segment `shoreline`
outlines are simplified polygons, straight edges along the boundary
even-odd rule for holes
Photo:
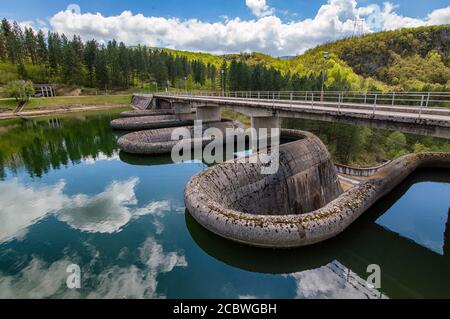
[[[55,114],[61,114],[88,111],[104,110],[120,108],[126,108],[130,106],[124,105],[103,105],[81,106],[82,105],[74,107],[63,107],[55,108],[41,109],[26,111],[15,113],[10,111],[6,112],[0,112],[0,120],[6,119],[35,117],[48,115]]]

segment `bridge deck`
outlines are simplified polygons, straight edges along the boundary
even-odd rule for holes
[[[185,95],[166,93],[154,94],[155,98],[196,104],[200,107],[202,103],[238,109],[237,111],[246,110],[247,115],[261,111],[267,113],[267,116],[274,115],[287,118],[302,118],[315,120],[336,121],[351,124],[357,124],[374,126],[385,129],[402,131],[408,133],[427,135],[450,139],[450,108],[442,107],[427,107],[400,105],[382,105],[341,102],[292,100],[247,98],[215,96]]]
[[[231,97],[197,96],[183,95],[167,95],[155,95],[155,97],[193,102],[205,102],[216,103],[228,106],[245,106],[269,108],[275,110],[300,111],[309,111],[313,110],[337,112],[343,114],[352,113],[370,115],[381,115],[397,117],[413,118],[422,119],[431,119],[441,121],[448,121],[450,126],[450,109],[446,108],[422,108],[422,112],[419,106],[385,105],[378,105],[374,106],[369,104],[355,103],[321,102],[316,100],[313,104],[311,101],[287,100],[278,100],[237,98]]]

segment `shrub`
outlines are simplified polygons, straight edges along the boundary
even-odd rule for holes
[[[17,81],[12,81],[7,84],[4,89],[4,91],[9,97],[13,97],[19,102],[23,102],[28,100],[30,96],[34,95],[34,87],[32,82],[30,81],[25,81],[21,80],[19,81],[15,80]]]

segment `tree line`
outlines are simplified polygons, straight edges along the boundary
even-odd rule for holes
[[[286,73],[260,63],[252,64],[241,61],[237,58],[230,61],[224,59],[221,65],[190,58],[167,50],[150,48],[143,46],[128,47],[123,43],[112,40],[104,44],[94,40],[83,42],[80,36],[67,37],[67,35],[49,31],[46,35],[42,30],[36,31],[27,27],[23,28],[16,22],[2,19],[0,31],[0,63],[14,65],[16,69],[17,79],[30,80],[36,83],[56,83],[89,87],[101,89],[127,89],[134,86],[157,85],[159,90],[169,87],[181,89],[236,90],[320,90],[322,75],[302,75]]]

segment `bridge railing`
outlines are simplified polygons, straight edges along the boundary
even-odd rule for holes
[[[446,107],[450,108],[450,92],[382,92],[338,91],[238,91],[195,91],[191,92],[181,91],[169,91],[162,94],[174,95],[201,96],[228,98],[250,99],[261,100],[276,100],[281,101],[304,102],[317,105],[322,104],[336,104],[340,105],[351,104],[355,104],[371,106],[399,106],[424,108],[431,107]]]

